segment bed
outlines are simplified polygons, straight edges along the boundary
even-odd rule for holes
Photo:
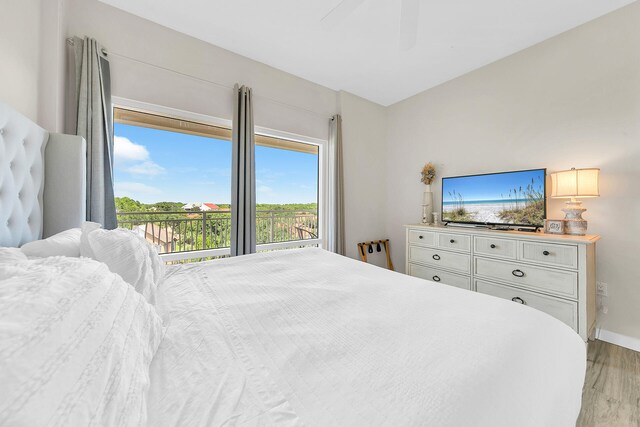
[[[124,299],[133,298],[131,317],[140,317],[136,334],[126,333],[121,341],[105,332],[115,344],[101,350],[112,363],[111,346],[145,371],[126,370],[120,362],[106,374],[77,374],[85,394],[65,398],[65,412],[56,403],[51,410],[60,426],[78,407],[99,425],[199,426],[238,425],[397,426],[401,425],[460,426],[574,426],[580,409],[586,361],[585,344],[571,328],[543,313],[521,305],[392,272],[315,248],[304,248],[167,267],[150,305],[106,265],[92,259],[60,257],[0,265],[0,305],[26,286],[35,293],[40,286],[27,278],[36,270],[46,270],[47,283],[69,282],[75,293],[101,292],[102,281]],[[32,425],[49,424],[52,418],[33,418],[24,408],[43,391],[62,387],[51,378],[29,377],[30,391],[14,398],[8,384],[22,380],[15,366],[30,370],[23,359],[11,366],[0,359],[0,409],[0,419]],[[15,246],[40,237],[45,218],[40,225],[11,223],[0,232],[0,246]],[[103,376],[111,393],[99,409],[102,419],[90,410],[86,390]],[[32,204],[42,196],[42,215],[60,216],[60,210],[47,208],[47,200],[58,203],[47,176],[42,195],[32,191]],[[67,203],[84,206],[83,190],[62,182]],[[30,126],[24,119],[6,107],[0,109],[0,129],[8,119]],[[127,392],[118,401],[114,377],[129,371],[135,380],[117,385]],[[58,315],[46,306],[51,296],[31,303],[32,309]],[[45,351],[28,353],[42,366],[50,366]],[[147,342],[136,357],[129,347],[134,340]],[[124,419],[116,404],[123,405],[136,418]],[[9,328],[0,320],[0,334],[5,337]],[[122,306],[113,307],[114,319],[121,315]],[[95,329],[113,327],[94,321]],[[76,153],[84,147],[76,141]],[[82,175],[83,165],[73,170]],[[59,227],[79,226],[67,222]],[[93,358],[92,369],[100,370]],[[58,162],[49,171],[59,170]]]

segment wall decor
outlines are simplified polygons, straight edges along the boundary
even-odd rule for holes
[[[435,180],[436,174],[435,166],[430,162],[423,167],[421,174],[421,182],[425,184],[425,189],[423,193],[422,214],[422,224],[432,224],[433,199],[433,195],[431,187],[432,182]]]
[[[565,220],[559,219],[546,219],[544,229],[546,233],[555,234],[564,234],[565,230]]]

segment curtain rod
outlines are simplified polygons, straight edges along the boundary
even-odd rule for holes
[[[165,67],[144,61],[121,54],[107,51],[103,47],[102,52],[104,55],[108,55],[124,59],[175,74],[198,81],[214,85],[229,90],[233,90],[233,86],[227,85],[200,77],[191,75],[186,73]],[[263,99],[288,108],[298,110],[320,117],[327,119],[331,119],[332,117],[326,117],[326,115],[305,108],[290,104],[257,94],[254,91],[254,97]],[[67,39],[67,43],[74,46],[74,39],[71,37]]]

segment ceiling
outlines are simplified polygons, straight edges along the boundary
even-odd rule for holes
[[[411,50],[401,50],[398,45],[401,0],[367,0],[330,29],[321,21],[341,0],[170,0],[100,0],[106,3],[165,26],[335,90],[343,90],[385,106],[392,104],[523,49],[633,2],[626,0],[420,0],[417,41]]]

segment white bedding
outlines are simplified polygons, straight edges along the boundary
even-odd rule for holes
[[[152,363],[149,402],[149,426],[202,425],[435,426],[573,426],[578,415],[585,370],[585,346],[577,334],[562,323],[541,312],[511,302],[395,273],[315,249],[273,252],[168,268],[166,281],[158,289],[157,309],[167,326],[166,335]]]
[[[146,424],[147,397],[149,365],[162,338],[162,325],[153,307],[118,275],[109,272],[106,265],[84,258],[52,257],[28,261],[23,254],[21,259],[0,263],[0,426],[137,426]]]

